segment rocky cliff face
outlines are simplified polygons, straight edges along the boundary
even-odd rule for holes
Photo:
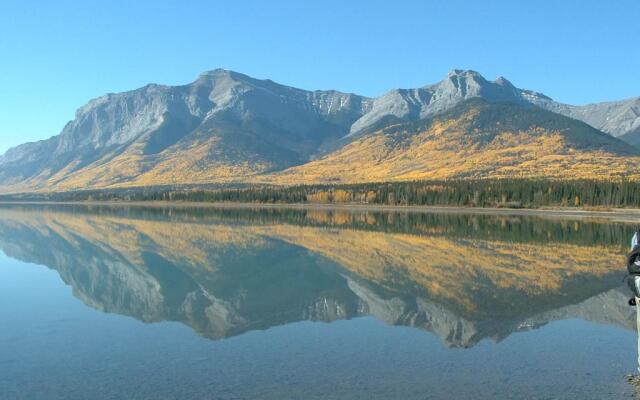
[[[631,132],[640,128],[640,97],[632,98],[620,101],[607,102],[590,104],[582,106],[574,106],[555,102],[547,98],[533,97],[529,100],[533,104],[553,112],[561,114],[584,122],[594,127],[615,137],[624,138],[626,134]]]
[[[448,110],[465,100],[473,98],[481,98],[491,102],[506,102],[529,103],[521,95],[521,91],[504,78],[498,78],[495,82],[488,81],[477,72],[468,70],[453,70],[439,83],[416,89],[399,89],[393,90],[374,100],[370,111],[365,114],[352,125],[350,131],[351,136],[363,131],[369,131],[382,128],[391,122],[419,120]]]

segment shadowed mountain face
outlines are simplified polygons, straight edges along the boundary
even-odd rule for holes
[[[555,102],[548,98],[544,97],[531,98],[532,103],[547,110],[580,120],[605,132],[617,137],[624,139],[626,134],[640,129],[640,97],[631,98],[626,100],[598,103],[590,104],[582,106],[574,106]]]
[[[593,222],[555,221],[524,218],[453,215],[414,215],[387,213],[328,213],[315,211],[203,210],[144,208],[25,207],[5,206],[0,208],[0,249],[8,255],[26,262],[42,264],[57,271],[79,299],[98,310],[132,316],[147,323],[167,320],[183,322],[205,337],[216,339],[302,320],[330,321],[371,315],[390,324],[411,326],[433,332],[448,346],[469,347],[486,338],[498,341],[517,331],[532,329],[557,319],[576,318],[632,328],[632,310],[626,304],[627,293],[618,289],[625,247],[616,243],[624,243],[633,227]]]
[[[640,126],[637,128],[626,133],[620,137],[622,140],[630,144],[639,148],[640,148]]]
[[[294,167],[313,169],[320,176],[326,175],[311,160],[325,156],[334,163],[355,142],[368,141],[363,153],[376,162],[361,158],[343,167],[351,177],[363,168],[378,168],[381,156],[391,152],[412,165],[386,160],[388,173],[374,179],[405,179],[405,175],[433,175],[434,170],[448,171],[449,165],[441,161],[425,164],[423,159],[437,160],[438,153],[427,147],[441,148],[441,144],[405,129],[422,148],[419,152],[403,151],[401,147],[388,148],[389,144],[378,139],[387,128],[408,123],[425,127],[437,116],[450,119],[462,105],[474,99],[482,99],[493,108],[493,127],[510,123],[503,104],[508,103],[508,111],[521,117],[518,126],[501,127],[497,136],[504,151],[496,153],[482,147],[469,149],[473,156],[497,160],[497,169],[505,164],[517,166],[511,174],[529,176],[526,169],[537,170],[528,160],[538,158],[537,146],[545,145],[545,156],[551,169],[564,171],[563,163],[580,163],[583,177],[630,175],[637,170],[638,158],[627,159],[635,150],[619,151],[623,143],[596,130],[598,129],[636,145],[635,133],[640,126],[640,110],[637,99],[577,107],[558,103],[541,94],[517,88],[504,78],[488,81],[475,71],[454,70],[439,83],[415,89],[393,90],[375,99],[334,91],[306,91],[224,70],[215,70],[201,74],[193,83],[182,86],[149,85],[129,92],[109,94],[93,100],[77,110],[75,119],[67,124],[60,134],[49,139],[16,147],[0,156],[0,191],[9,192],[186,184],[244,183],[248,182],[305,183],[310,181]],[[474,113],[477,102],[466,106],[465,119],[450,121],[458,128],[457,135],[469,135],[473,146],[476,135],[491,136],[493,131],[483,131],[487,122]],[[446,176],[486,176],[472,165],[464,165],[463,170]],[[587,122],[592,128],[564,119],[561,115]],[[462,146],[459,136],[443,137]],[[273,172],[286,171],[287,180]],[[549,112],[539,119],[541,107]],[[397,173],[409,169],[417,174]],[[567,152],[575,158],[566,161]],[[573,172],[562,177],[576,177]],[[372,179],[365,176],[357,180]]]

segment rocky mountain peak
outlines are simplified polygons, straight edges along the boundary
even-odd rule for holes
[[[448,73],[445,79],[433,85],[426,87],[437,93],[439,97],[462,99],[478,96],[483,89],[490,84],[482,75],[475,71],[471,70],[453,70]]]
[[[515,87],[509,80],[502,76],[499,76],[494,82],[498,85],[515,89]]]
[[[451,69],[447,74],[447,78],[458,77],[479,77],[483,79],[484,79],[480,73],[474,70],[456,69]]]
[[[228,75],[234,72],[232,71],[227,69],[221,68],[215,68],[215,69],[202,72],[199,76],[213,76]]]
[[[391,120],[400,121],[408,121],[421,119],[449,109],[465,100],[476,97],[495,102],[522,102],[519,90],[503,77],[494,82],[487,81],[479,72],[471,70],[453,69],[440,82],[417,89],[395,89],[374,100],[370,111],[352,125],[349,136],[353,137],[359,133],[374,129],[383,121]]]
[[[479,72],[472,70],[467,70],[455,69],[450,71],[444,79],[436,85],[441,85],[445,84],[452,83],[457,87],[467,85],[474,85],[481,86],[487,84],[488,82]]]
[[[216,69],[207,71],[200,73],[198,77],[195,82],[202,81],[215,81],[224,80],[247,81],[253,81],[258,80],[241,73],[230,70],[219,68]]]

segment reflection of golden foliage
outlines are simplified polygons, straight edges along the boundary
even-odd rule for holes
[[[460,294],[479,289],[479,286],[519,290],[532,296],[549,294],[558,291],[566,281],[575,276],[602,276],[619,270],[619,265],[611,261],[620,259],[619,249],[600,246],[589,247],[558,243],[542,245],[480,240],[455,241],[448,238],[349,230],[297,227],[280,225],[268,227],[268,235],[305,247],[334,261],[356,274],[392,288],[399,273],[434,295],[456,302],[462,301],[469,310],[473,309],[473,299],[461,298]],[[251,231],[260,232],[265,229],[256,227]]]
[[[330,211],[330,212],[319,210],[310,210],[306,212],[306,217],[309,221],[322,224],[335,225],[345,225],[352,224],[355,222],[366,222],[367,218],[366,214],[356,214],[345,211]]]
[[[185,264],[195,269],[215,269],[217,260],[210,258],[210,254],[219,249],[234,247],[238,250],[263,247],[265,243],[263,237],[225,225],[211,225],[192,223],[174,223],[166,221],[156,221],[92,215],[81,215],[52,212],[41,212],[17,213],[1,209],[0,216],[3,225],[10,222],[15,226],[25,224],[47,236],[54,232],[75,247],[79,246],[80,240],[86,240],[108,253],[120,254],[132,264],[139,265],[143,263],[142,252],[152,252],[180,265]]]
[[[502,290],[517,290],[532,297],[557,293],[569,281],[576,276],[596,278],[619,271],[620,249],[606,246],[583,246],[560,243],[535,244],[476,239],[455,239],[439,236],[419,235],[340,229],[340,225],[355,219],[364,222],[373,217],[366,214],[332,213],[310,210],[307,216],[316,222],[326,222],[330,227],[307,227],[283,224],[229,225],[210,224],[199,221],[168,221],[54,212],[16,211],[1,209],[0,214],[0,225],[9,225],[11,230],[27,225],[46,236],[56,234],[72,245],[79,246],[82,240],[87,240],[107,253],[122,257],[135,266],[142,264],[142,253],[151,252],[195,273],[216,269],[222,251],[250,252],[254,249],[266,246],[267,240],[276,239],[308,249],[333,261],[352,273],[391,289],[409,284],[429,293],[430,297],[457,303],[469,311],[474,309],[473,300],[459,294],[480,291],[492,293]]]

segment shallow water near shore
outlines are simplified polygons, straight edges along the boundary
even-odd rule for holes
[[[626,304],[630,294],[622,284],[625,254],[635,225],[604,221],[538,218],[531,216],[402,213],[395,211],[199,208],[59,205],[0,205],[0,398],[5,399],[301,399],[448,399],[452,398],[577,399],[630,398],[634,395],[624,376],[638,371],[636,310]]]

